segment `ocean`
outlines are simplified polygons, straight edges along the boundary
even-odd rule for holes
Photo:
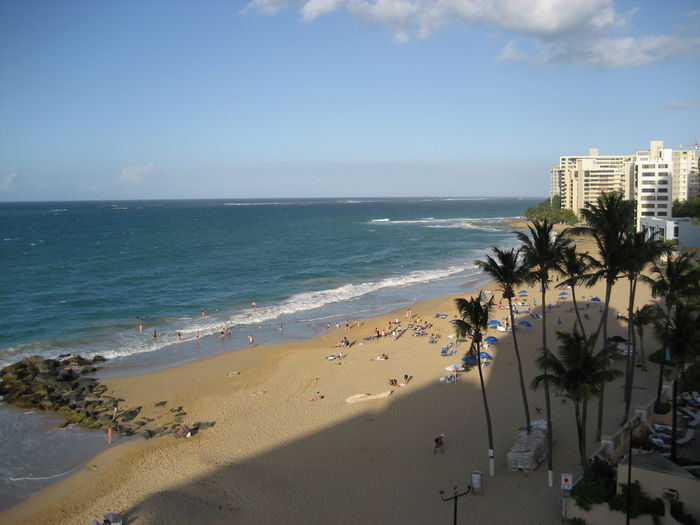
[[[167,200],[157,201],[0,203],[0,367],[33,354],[52,358],[62,354],[101,355],[110,359],[100,376],[134,373],[188,361],[220,351],[247,346],[250,334],[258,344],[311,337],[349,319],[360,319],[406,307],[419,300],[458,292],[484,279],[473,262],[491,247],[516,245],[515,234],[505,220],[517,217],[541,199],[497,198],[400,198],[384,199]],[[12,460],[0,464],[0,509],[8,507],[78,466],[105,445],[103,435],[79,429],[54,429],[48,416],[0,405],[0,454]],[[45,457],[31,453],[36,449],[74,451]],[[223,325],[231,334],[220,338]],[[16,432],[32,438],[16,440]]]

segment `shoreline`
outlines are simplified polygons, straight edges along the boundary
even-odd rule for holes
[[[82,523],[108,511],[129,512],[129,523],[159,522],[171,512],[173,494],[206,515],[206,522],[225,522],[238,515],[243,522],[272,522],[284,516],[289,523],[323,523],[324,511],[295,505],[294,494],[324,494],[327,508],[344,509],[344,494],[360,495],[367,500],[366,520],[359,517],[355,508],[341,523],[371,522],[382,514],[381,506],[406,505],[409,522],[427,522],[427,516],[447,512],[425,494],[447,488],[466,476],[465,468],[487,472],[481,400],[475,373],[466,373],[455,386],[436,382],[453,359],[440,357],[440,349],[451,332],[449,321],[455,314],[452,298],[471,295],[466,292],[432,298],[413,305],[413,313],[433,322],[442,335],[439,344],[430,345],[423,339],[406,334],[397,340],[361,341],[377,327],[397,317],[406,323],[401,309],[366,319],[362,326],[351,330],[333,329],[314,338],[231,351],[143,374],[104,379],[110,390],[124,397],[130,406],[143,405],[144,411],[160,398],[185,407],[190,419],[217,421],[215,426],[187,440],[163,438],[131,442],[106,450],[89,462],[96,470],[83,468],[0,515],[7,523],[48,522],[51,515],[60,515],[64,523]],[[511,489],[515,499],[539,517],[542,523],[556,522],[558,490],[546,489],[542,465],[530,475],[505,470],[505,455],[523,418],[515,389],[510,336],[504,335],[492,351],[497,361],[485,370],[497,441],[497,477],[483,479],[487,489],[476,514],[492,517],[495,491]],[[576,448],[571,407],[553,403],[556,445],[554,457],[556,471],[576,471]],[[402,377],[407,372],[415,379],[383,399],[348,406],[344,400],[352,394],[388,391],[387,377]],[[437,470],[429,449],[433,434],[447,430],[449,464],[441,461]],[[530,357],[540,333],[535,327],[519,331],[528,377],[534,372]],[[342,361],[327,361],[323,356],[338,352],[332,346],[344,336],[355,342]],[[645,401],[653,382],[653,371],[641,377],[634,402]],[[528,391],[533,419],[538,419],[533,407],[542,406],[542,393]],[[624,286],[618,286],[612,305],[619,309],[626,297]],[[555,312],[567,329],[574,315],[559,309]],[[386,487],[401,482],[405,495],[390,495]],[[617,418],[611,406],[606,412],[606,433]],[[389,353],[389,361],[376,363],[369,360],[379,353]],[[611,312],[610,335],[622,332]],[[282,473],[299,483],[280,486]],[[273,493],[279,510],[266,509]],[[449,318],[436,320],[431,315],[444,310]],[[598,292],[595,288],[578,291],[582,296]],[[548,326],[553,333],[557,327],[554,314]],[[76,501],[75,493],[85,493],[86,501]],[[419,509],[405,498],[423,502]],[[383,497],[367,493],[367,485]],[[548,504],[533,504],[538,497]],[[487,283],[481,288],[497,290]],[[309,400],[324,395],[317,403]]]

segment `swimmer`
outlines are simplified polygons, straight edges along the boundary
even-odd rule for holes
[[[152,335],[153,338],[157,338],[157,332],[154,328]]]
[[[178,342],[182,342],[182,336],[180,332],[178,332],[177,335]]]
[[[257,309],[257,305],[255,301],[254,300],[251,304],[253,312],[255,312]]]

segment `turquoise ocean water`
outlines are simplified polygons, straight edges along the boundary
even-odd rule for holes
[[[343,199],[126,201],[111,202],[0,203],[0,367],[29,355],[52,357],[65,353],[107,356],[113,373],[152,368],[188,360],[228,348],[246,346],[249,333],[261,344],[316,335],[337,322],[368,317],[438,295],[457,293],[481,277],[473,264],[489,247],[515,245],[515,235],[503,219],[518,217],[539,199],[495,198],[418,198],[414,199]],[[25,480],[21,491],[11,477],[44,477],[73,467],[81,454],[63,454],[69,463],[60,463],[27,452],[51,442],[51,447],[64,447],[66,438],[47,428],[46,418],[0,406],[0,454],[15,459],[0,466],[0,509],[39,488],[41,483]],[[32,435],[25,446],[3,438],[14,431]],[[232,329],[223,346],[219,334],[223,323]],[[72,431],[69,440],[92,439],[82,431]]]

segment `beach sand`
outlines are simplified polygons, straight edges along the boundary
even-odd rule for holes
[[[483,472],[484,494],[459,499],[459,523],[550,524],[561,523],[560,473],[580,473],[573,405],[563,397],[552,397],[555,487],[547,488],[546,464],[531,473],[507,471],[506,454],[524,420],[511,335],[490,330],[500,341],[487,350],[496,358],[484,371],[495,439],[496,477],[488,476],[487,437],[477,370],[466,373],[455,383],[439,383],[448,365],[458,363],[468,345],[464,342],[453,357],[441,357],[440,348],[453,340],[454,297],[469,297],[467,292],[413,304],[413,314],[435,324],[428,332],[442,334],[436,345],[407,333],[395,341],[390,337],[366,342],[362,339],[398,317],[406,327],[405,309],[376,317],[349,331],[339,327],[315,339],[234,351],[150,373],[104,380],[111,390],[130,406],[143,406],[145,414],[159,415],[153,403],[168,399],[168,407],[184,405],[186,422],[215,421],[216,425],[185,440],[169,436],[147,440],[138,439],[110,449],[89,462],[87,467],[0,515],[0,523],[44,523],[85,524],[109,511],[122,512],[128,524],[180,523],[303,524],[380,524],[387,523],[424,524],[450,520],[454,504],[441,501],[440,490],[451,496],[455,485],[462,492],[468,485],[472,471]],[[541,321],[523,316],[534,326],[518,330],[532,419],[544,419],[544,392],[530,390],[529,381],[538,373],[533,362],[541,337]],[[607,386],[604,433],[614,433],[622,418],[622,379]],[[575,320],[570,295],[548,317],[550,348],[556,345],[555,330],[571,329]],[[627,326],[616,320],[616,313],[626,311],[627,285],[623,280],[613,290],[608,335],[627,336]],[[647,373],[637,370],[632,408],[653,398],[658,370],[652,363]],[[354,343],[344,359],[329,361],[324,357],[342,350],[332,347],[345,336]],[[603,286],[577,290],[577,298],[585,309],[585,297],[603,296]],[[377,394],[393,390],[389,396],[350,404],[345,399],[356,394]],[[589,449],[592,453],[597,402],[589,410]],[[445,454],[433,455],[433,438],[446,433]],[[598,303],[590,303],[588,327],[591,331],[600,317]],[[648,289],[640,284],[637,305],[651,301]],[[390,387],[389,377],[403,381],[405,373],[414,378],[405,386]],[[645,335],[647,354],[653,347],[651,329]],[[502,320],[508,310],[493,310],[492,317]],[[372,359],[383,352],[390,357],[383,362]],[[447,319],[434,319],[435,312],[448,313]],[[483,286],[500,297],[495,284]],[[548,297],[558,299],[559,290],[551,290]]]

